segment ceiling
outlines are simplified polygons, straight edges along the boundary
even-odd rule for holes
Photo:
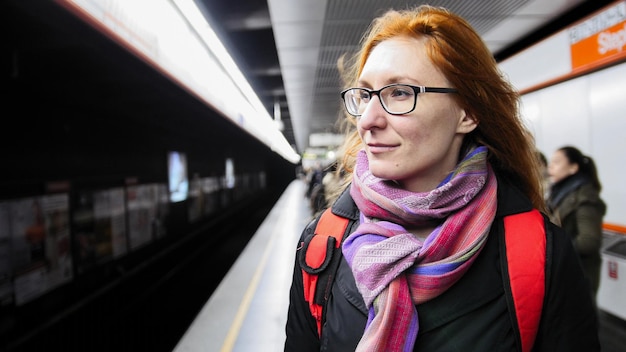
[[[341,85],[336,65],[339,57],[356,49],[360,37],[373,17],[390,7],[401,8],[421,3],[417,1],[386,0],[383,7],[379,0],[194,0],[199,5],[270,114],[274,115],[274,105],[279,102],[285,137],[300,154],[309,146],[309,134],[334,132],[341,107],[338,95]],[[132,117],[142,115],[147,119],[162,121],[164,127],[179,120],[170,118],[175,116],[190,120],[199,114],[206,114],[197,103],[190,104],[189,93],[120,46],[56,5],[53,0],[1,0],[0,12],[3,88],[11,93],[2,97],[6,103],[19,95],[13,91],[19,90],[34,101],[12,102],[15,107],[27,106],[44,116],[54,113],[88,114],[106,119],[120,115]],[[433,0],[429,4],[445,6],[466,18],[482,36],[498,61],[505,58],[612,2],[607,0],[475,0],[471,1]],[[134,0],[149,4],[151,0]],[[217,134],[212,138],[227,138]]]
[[[234,1],[212,0],[196,0],[204,6],[211,20],[224,36],[225,41],[271,113],[274,101],[280,101],[282,117],[285,123],[284,134],[292,144],[296,144],[298,152],[303,152],[309,146],[309,135],[315,133],[336,133],[336,124],[341,108],[338,92],[342,89],[336,62],[342,54],[355,52],[359,39],[373,18],[388,8],[401,8],[427,2],[404,0],[279,0],[241,0]],[[579,0],[504,0],[500,1],[484,0],[465,1],[451,0],[431,0],[428,4],[446,7],[467,19],[483,38],[497,60],[501,60],[603,7],[613,1]]]

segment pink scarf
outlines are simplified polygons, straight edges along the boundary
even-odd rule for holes
[[[497,183],[494,174],[487,162],[487,147],[477,147],[468,153],[453,172],[435,189],[429,192],[417,193],[398,188],[395,183],[374,177],[369,170],[369,163],[364,150],[359,153],[350,192],[361,213],[360,226],[346,240],[343,246],[343,252],[352,270],[358,288],[369,310],[368,323],[356,351],[412,351],[419,329],[417,305],[440,295],[461,278],[474,261],[484,244],[495,216]],[[422,226],[426,224],[439,224],[423,242],[404,228]]]

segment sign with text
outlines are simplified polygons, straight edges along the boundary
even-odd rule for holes
[[[572,71],[586,66],[597,64],[607,60],[612,60],[619,56],[626,56],[626,2],[621,2],[580,23],[571,27],[568,31],[570,42],[571,59]]]

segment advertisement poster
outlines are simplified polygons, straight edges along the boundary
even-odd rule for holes
[[[72,259],[70,251],[69,210],[69,198],[67,194],[58,194],[18,199],[10,202],[11,262],[14,280],[15,304],[19,306],[34,299],[56,287],[72,279]]]
[[[156,218],[158,201],[156,184],[147,184],[143,185],[127,186],[128,225],[129,231],[129,248],[133,250],[149,243],[153,240],[153,222]]]
[[[157,199],[158,199],[156,216],[153,222],[153,233],[155,240],[164,237],[167,233],[167,222],[169,214],[169,193],[168,188],[166,184],[157,184],[155,185],[157,192]]]
[[[220,195],[220,205],[223,207],[230,206],[233,195],[232,197],[232,189],[227,188],[228,182],[227,177],[223,176],[220,179],[221,190]]]
[[[220,185],[218,177],[207,177],[202,179],[202,191],[204,195],[203,198],[204,199],[203,210],[204,215],[208,215],[213,213],[218,210],[219,206],[219,197]]]
[[[200,219],[203,215],[204,195],[202,189],[202,182],[198,174],[194,174],[191,180],[189,189],[188,198],[188,219],[190,223],[194,222]]]
[[[97,237],[99,241],[99,253],[116,258],[128,253],[128,241],[126,237],[126,214],[124,202],[124,187],[118,187],[95,193],[94,212],[95,225]]]
[[[78,274],[84,272],[96,265],[107,261],[124,254],[127,252],[123,187],[105,190],[91,191],[84,191],[79,194],[75,202],[74,224],[75,256]]]
[[[94,200],[95,196],[94,192],[85,191],[80,193],[75,201],[75,209],[73,218],[75,250],[74,254],[77,273],[81,274],[96,264],[97,260],[105,256],[110,255],[110,250],[103,253],[101,243],[111,243],[110,238],[108,239],[104,236],[98,236],[95,228],[94,205]]]
[[[128,186],[127,191],[127,198],[129,230],[129,247],[132,249],[138,248],[166,235],[167,231],[167,222],[169,214],[169,192],[166,184],[153,183],[148,184]]]

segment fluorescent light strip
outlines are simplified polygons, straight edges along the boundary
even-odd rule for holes
[[[269,135],[271,146],[275,151],[279,151],[281,155],[291,162],[296,163],[300,160],[300,157],[287,142],[284,136],[280,131],[277,124],[273,123],[273,120],[229,54],[193,0],[172,0],[194,29],[223,67],[253,107],[256,113],[268,119],[257,126],[260,130]],[[280,145],[274,145],[277,141]]]
[[[150,0],[150,10],[146,10],[146,0],[109,0],[105,2],[98,0],[56,0],[60,3],[78,8],[92,15],[94,19],[118,34],[119,38],[142,52],[155,64],[173,75],[178,80],[223,113],[287,160],[295,164],[301,158],[290,145],[213,30],[193,0]],[[188,35],[193,31],[197,36],[194,40],[185,37],[175,42],[176,48],[171,47],[173,34]],[[222,74],[229,82],[218,79],[220,87],[206,85]],[[198,65],[194,65],[202,56],[205,60]],[[181,31],[181,24],[192,31]],[[227,95],[216,98],[221,92]],[[166,43],[171,44],[168,51]],[[145,38],[152,39],[144,43]]]

